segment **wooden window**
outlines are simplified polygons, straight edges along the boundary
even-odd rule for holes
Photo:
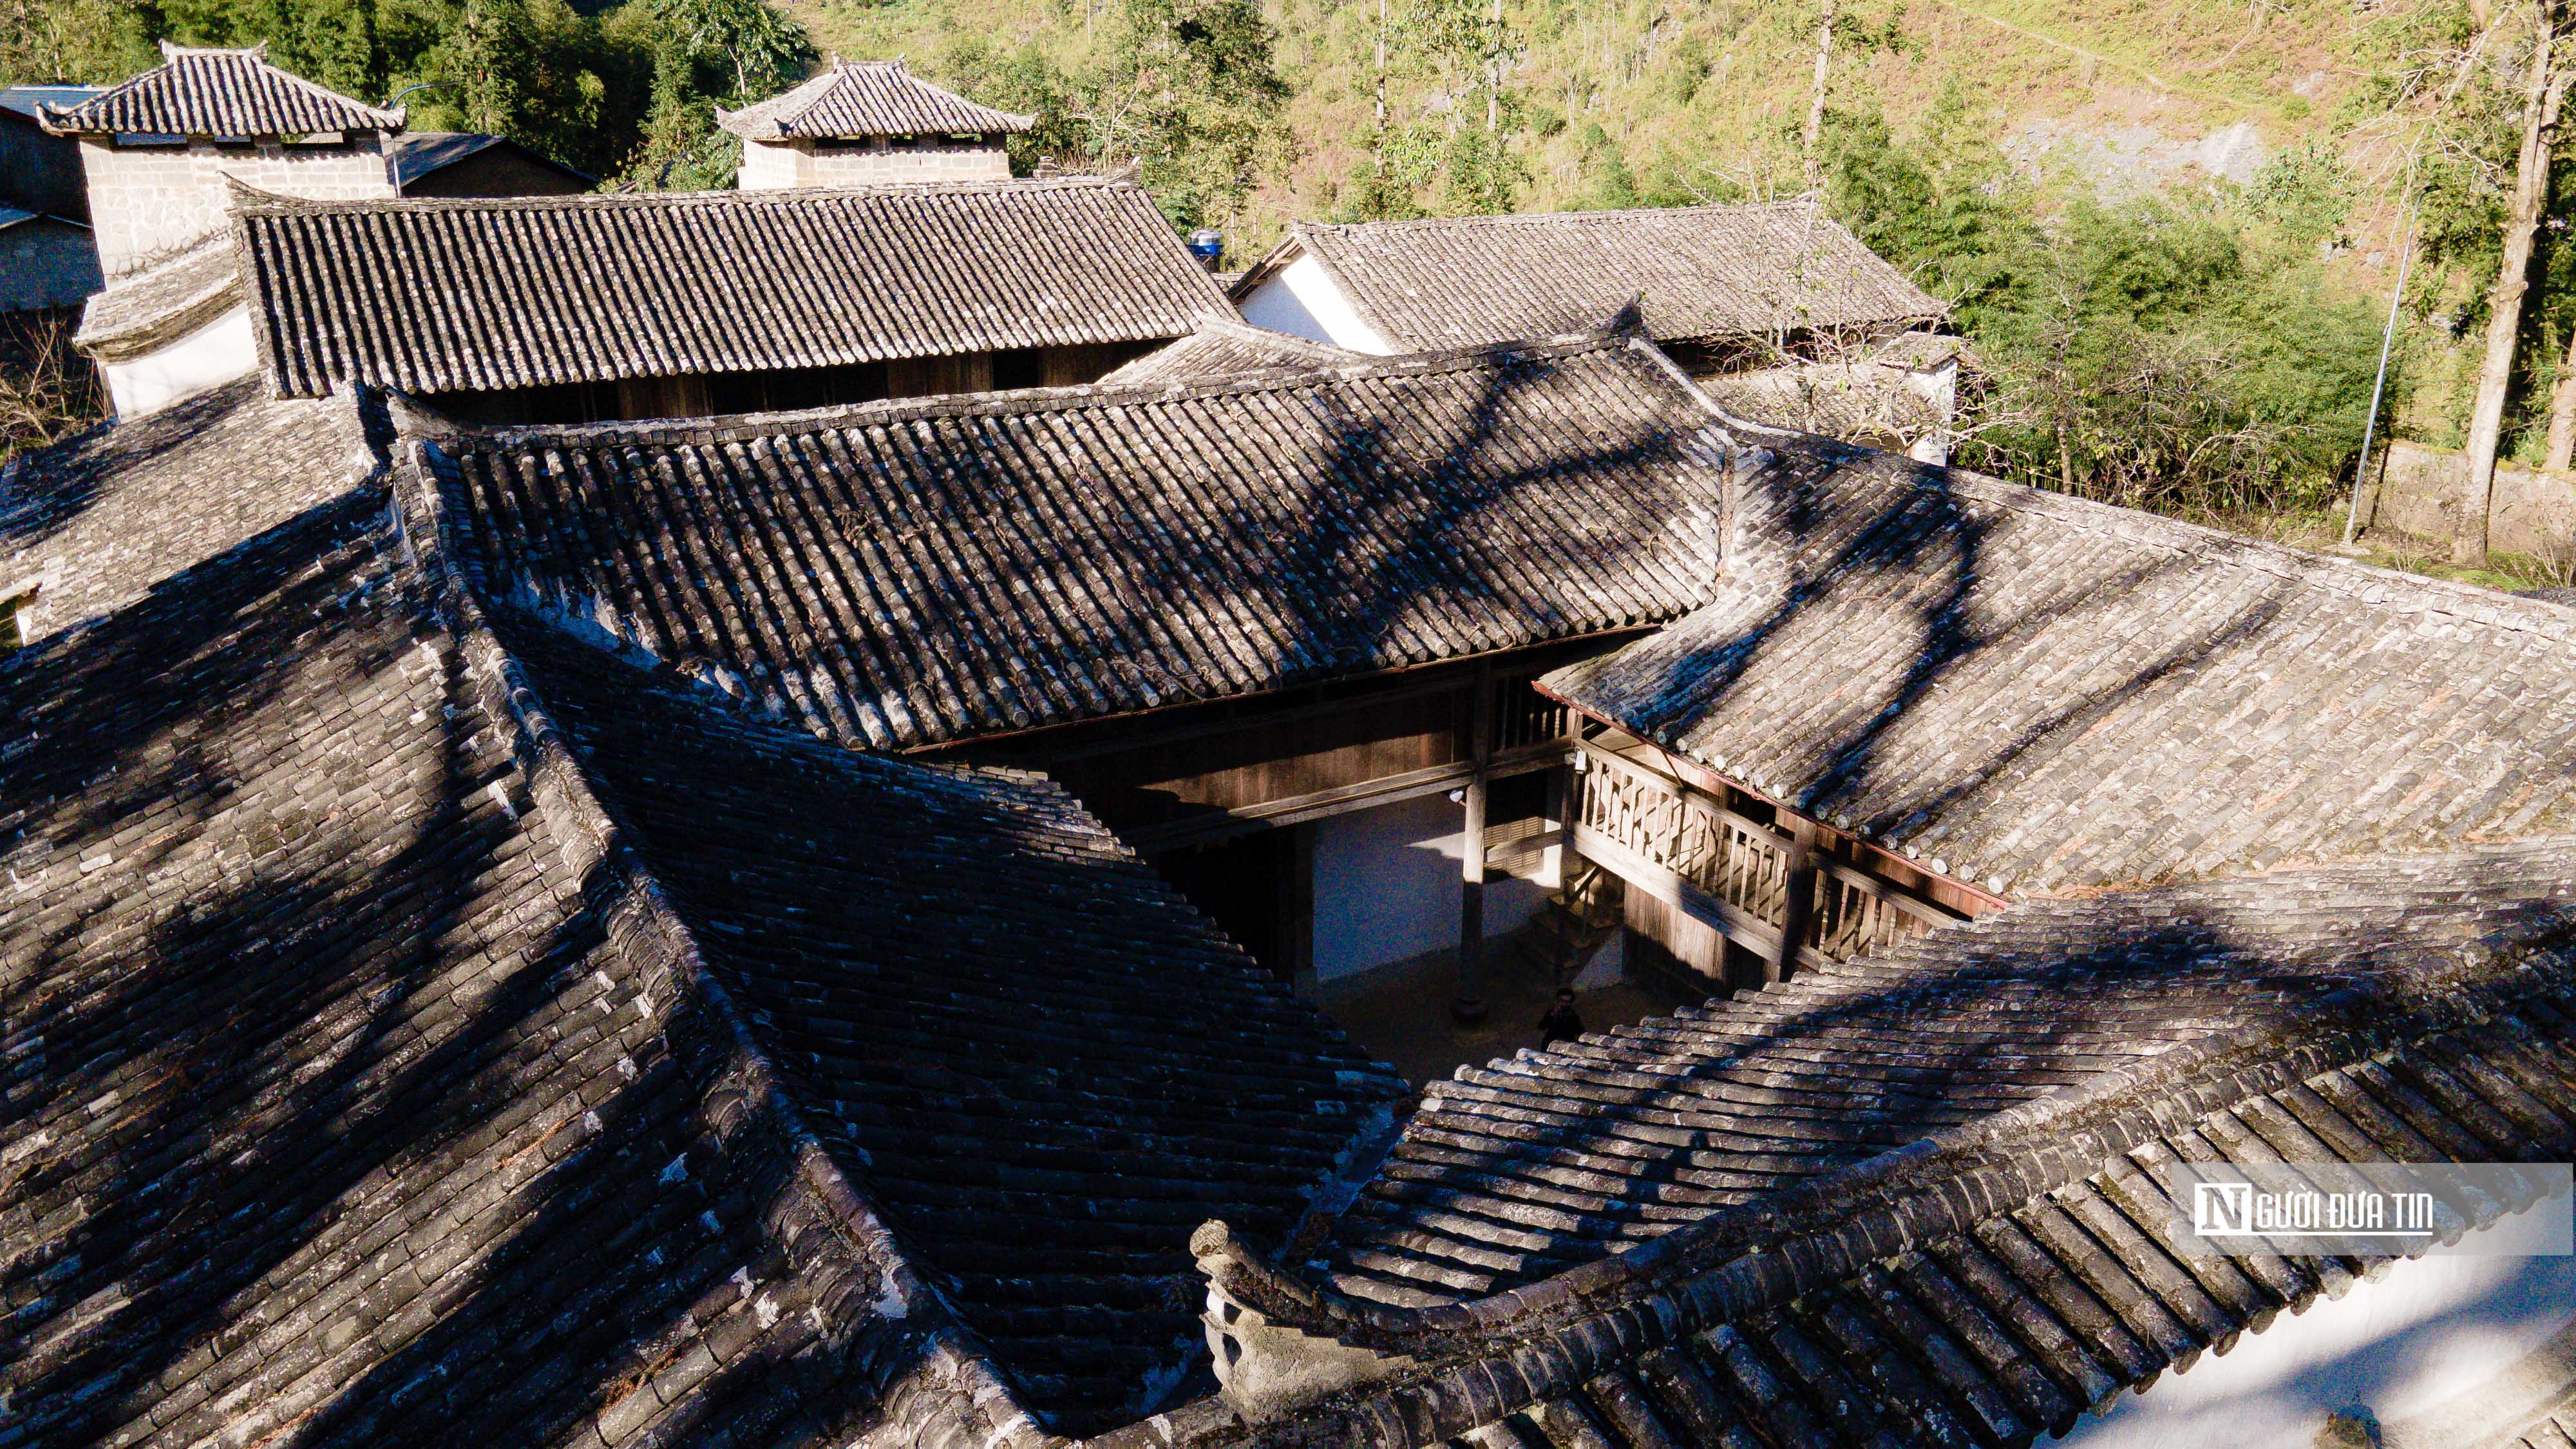
[[[12,651],[29,642],[33,634],[33,609],[37,590],[30,586],[0,599],[0,654]]]

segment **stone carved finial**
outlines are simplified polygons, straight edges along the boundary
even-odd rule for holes
[[[1306,1332],[1245,1304],[1229,1287],[1258,1279],[1282,1288],[1281,1276],[1248,1248],[1222,1220],[1209,1220],[1193,1233],[1189,1246],[1209,1287],[1203,1322],[1222,1396],[1248,1418],[1258,1419],[1343,1388],[1380,1379],[1411,1365],[1412,1359],[1351,1346],[1324,1334]]]

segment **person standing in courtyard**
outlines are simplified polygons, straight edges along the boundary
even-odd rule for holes
[[[1559,989],[1552,1006],[1539,1022],[1542,1049],[1551,1048],[1557,1041],[1579,1039],[1585,1030],[1575,1003],[1575,992],[1569,987]]]

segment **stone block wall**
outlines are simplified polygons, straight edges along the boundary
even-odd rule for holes
[[[2463,453],[2400,439],[2392,442],[2362,500],[2361,521],[2373,530],[2393,530],[2436,541],[2452,536],[2462,506],[2467,467]],[[2556,561],[2576,559],[2576,474],[2538,470],[2500,462],[2496,471],[2489,546],[2497,552],[2529,555]]]
[[[747,141],[737,184],[743,190],[838,186],[862,186],[904,182],[1005,180],[1010,176],[1007,152],[1001,145],[979,142],[927,142],[895,147],[882,142],[807,142],[779,143]]]
[[[368,133],[337,144],[225,143],[198,141],[181,144],[127,146],[85,137],[80,146],[101,268],[112,279],[146,265],[227,224],[228,177],[279,194],[322,200],[374,199],[394,196],[380,137]]]

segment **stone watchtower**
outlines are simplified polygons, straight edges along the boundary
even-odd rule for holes
[[[404,130],[405,112],[372,107],[267,64],[263,46],[237,50],[184,48],[163,44],[164,64],[70,107],[39,106],[38,123],[50,134],[78,137],[101,268],[110,284],[224,227],[230,178],[265,191],[314,199],[361,199],[394,195],[385,155],[386,137]]]
[[[983,107],[911,75],[901,61],[846,64],[835,62],[829,71],[782,94],[739,111],[718,113],[718,123],[745,143],[738,184],[743,189],[869,185],[891,182],[999,180],[1009,177],[1005,138],[1031,129],[1035,118]]]

